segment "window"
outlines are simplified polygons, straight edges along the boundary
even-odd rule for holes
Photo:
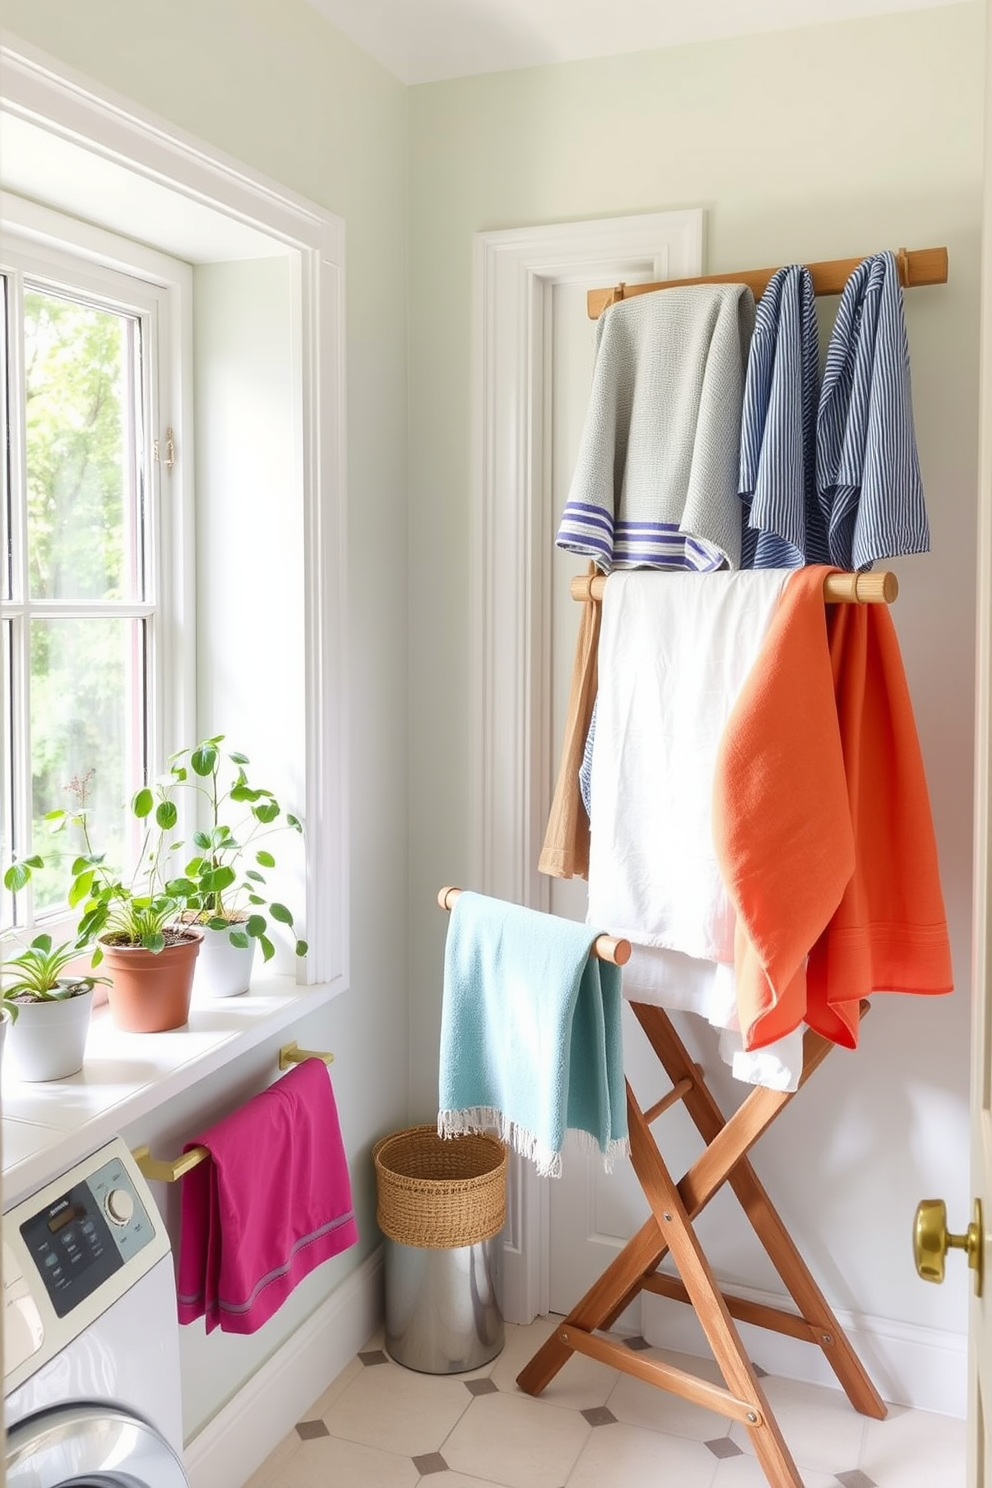
[[[177,379],[170,365],[170,297],[175,290],[95,264],[65,248],[6,233],[0,241],[3,330],[0,405],[4,436],[2,622],[4,669],[3,861],[45,851],[45,812],[85,802],[96,839],[123,868],[133,861],[138,844],[125,839],[129,818],[122,808],[133,791],[161,766],[165,745],[175,738],[165,638],[178,633],[173,596],[184,591],[168,518],[178,433],[168,404]],[[36,875],[28,889],[3,898],[2,930],[24,927],[64,910],[65,874]]]
[[[305,872],[285,885],[286,902],[306,902],[306,980],[335,995],[348,985],[349,898],[346,655],[347,591],[344,308],[345,227],[342,219],[162,124],[60,74],[58,65],[2,41],[0,221],[45,246],[66,241],[62,213],[89,218],[162,251],[122,243],[108,232],[75,223],[82,256],[170,288],[169,340],[182,351],[183,381],[170,389],[177,458],[159,514],[164,546],[191,559],[171,564],[171,594],[160,594],[156,667],[163,703],[157,727],[164,736],[163,714],[175,719],[174,748],[205,732],[224,730],[239,743],[270,738],[277,718],[279,750],[266,775],[281,796],[299,807],[306,825]],[[257,383],[274,369],[272,330],[283,355],[278,378],[266,388],[263,419],[245,411],[239,382],[244,366],[242,330],[249,334]],[[247,261],[270,271],[275,257],[286,264],[281,285],[242,286],[239,276]],[[210,545],[214,534],[265,534],[218,561]],[[189,431],[195,413],[197,509],[193,522]],[[245,662],[238,644],[248,634],[266,653]],[[195,627],[190,592],[193,553],[198,559]],[[289,442],[278,452],[268,436],[274,420]],[[196,397],[186,373],[196,343]],[[164,404],[159,411],[159,438],[171,420]],[[253,440],[264,435],[263,461]]]

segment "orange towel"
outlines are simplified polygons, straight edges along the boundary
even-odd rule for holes
[[[822,596],[823,567],[799,569],[789,584],[759,658],[737,701],[722,740],[714,780],[714,837],[725,880],[738,915],[735,955],[740,1019],[745,1048],[760,1048],[805,1023],[833,1041],[856,1047],[860,999],[875,990],[941,994],[953,990],[950,952],[929,799],[912,708],[891,615],[885,605],[837,605],[829,623]]]

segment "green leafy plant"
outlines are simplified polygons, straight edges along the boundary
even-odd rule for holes
[[[105,855],[94,852],[90,836],[85,806],[74,811],[55,810],[45,816],[54,832],[75,828],[81,834],[84,850],[72,860],[68,901],[71,908],[80,910],[76,944],[81,947],[94,943],[92,966],[97,966],[103,958],[100,939],[115,945],[142,948],[157,954],[182,933],[169,930],[183,909],[182,897],[173,894],[164,879],[170,848],[167,838],[179,816],[173,803],[163,800],[156,808],[150,790],[142,787],[131,800],[131,813],[146,826],[135,873],[127,880],[105,862]]]
[[[45,1002],[69,999],[91,989],[98,982],[107,982],[106,978],[76,975],[63,978],[64,969],[80,955],[79,947],[71,941],[53,947],[51,936],[46,933],[37,936],[15,956],[11,956],[0,962],[0,973],[8,973],[3,986],[2,1005],[16,1021],[19,1001]]]
[[[53,835],[73,834],[80,850],[70,859],[69,907],[79,911],[74,952],[93,946],[91,964],[95,969],[104,957],[100,942],[143,948],[156,953],[194,927],[227,930],[232,944],[245,948],[257,942],[266,962],[276,953],[269,931],[269,919],[294,931],[294,915],[284,904],[267,896],[265,873],[277,866],[266,840],[277,831],[303,832],[301,820],[283,809],[271,791],[251,784],[247,775],[248,757],[238,751],[221,752],[224,735],[217,735],[171,756],[169,772],[152,786],[143,786],[131,799],[129,811],[144,831],[136,871],[127,879],[96,850],[90,836],[87,802],[90,775],[73,779],[67,788],[74,801],[72,808],[48,811],[44,819]],[[187,846],[177,835],[179,816],[174,794],[181,789],[193,791],[206,824],[191,833],[195,854],[175,873],[176,856]],[[8,866],[3,881],[10,892],[19,892],[45,864],[47,856],[33,854]],[[303,957],[308,949],[305,940],[294,938],[295,955]]]
[[[206,824],[193,832],[192,841],[198,852],[186,863],[183,877],[167,881],[165,891],[183,901],[185,920],[215,930],[228,930],[231,943],[246,949],[254,941],[268,962],[276,951],[269,935],[269,918],[294,930],[293,912],[267,895],[265,874],[276,867],[276,860],[266,843],[270,836],[282,830],[302,834],[302,824],[296,816],[283,810],[272,791],[253,785],[247,776],[248,757],[239,751],[221,751],[225,736],[220,733],[170,757],[170,779],[159,787],[157,811],[172,803],[173,788],[193,790]],[[295,937],[295,955],[302,957],[307,953],[307,942]]]
[[[130,879],[126,879],[94,849],[90,835],[87,806],[89,775],[74,779],[67,788],[76,801],[72,809],[55,809],[44,815],[52,834],[75,833],[82,848],[71,858],[68,904],[79,913],[73,955],[92,947],[91,964],[95,969],[103,959],[100,937],[113,944],[143,948],[155,953],[187,933],[182,927],[171,928],[184,908],[182,897],[172,894],[165,882],[166,866],[174,846],[168,838],[179,817],[172,801],[155,802],[150,790],[143,788],[132,797],[131,812],[145,827],[138,865]],[[46,864],[46,859],[37,853],[10,864],[4,875],[4,885],[12,892],[20,891]]]

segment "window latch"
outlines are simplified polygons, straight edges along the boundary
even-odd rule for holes
[[[163,464],[170,474],[175,463],[175,446],[173,430],[171,426],[167,428],[165,442],[165,453],[163,458],[160,449],[160,439],[153,440],[153,458],[155,462]]]

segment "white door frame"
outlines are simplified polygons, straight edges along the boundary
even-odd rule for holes
[[[471,883],[477,891],[546,911],[549,906],[550,882],[536,871],[551,800],[554,751],[551,724],[551,568],[554,534],[551,488],[550,398],[553,292],[557,284],[605,285],[694,275],[702,272],[703,211],[688,210],[477,234],[475,241],[473,387],[472,613],[471,780]],[[548,1309],[549,1214],[547,1181],[537,1179],[531,1165],[514,1160],[510,1167],[507,1228],[504,1251],[504,1314],[510,1322],[528,1322]]]

